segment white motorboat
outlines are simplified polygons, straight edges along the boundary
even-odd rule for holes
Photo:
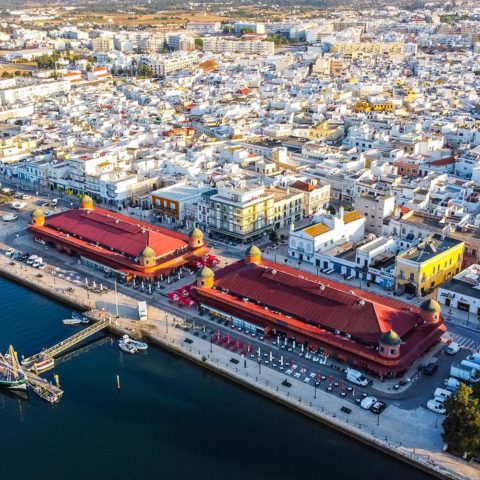
[[[75,319],[71,318],[73,319],[66,319],[62,320],[63,324],[68,325],[78,325],[82,323],[83,322],[79,319]]]
[[[76,312],[73,312],[72,314],[72,318],[73,320],[77,320],[81,323],[83,324],[87,324],[91,321],[88,318]]]
[[[31,366],[30,371],[37,373],[45,371],[54,367],[55,363],[54,359],[53,358],[45,360],[37,362],[39,363],[34,363],[32,367]]]
[[[126,344],[128,344],[132,346],[138,350],[147,350],[148,348],[148,344],[143,342],[137,341],[133,339],[131,339],[128,335],[124,335],[122,338],[122,342]]]
[[[128,343],[126,343],[122,341],[120,341],[119,344],[120,349],[125,352],[128,353],[133,354],[137,353],[137,349],[133,346]]]

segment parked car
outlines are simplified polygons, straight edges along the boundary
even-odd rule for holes
[[[430,376],[434,374],[438,369],[438,365],[434,363],[430,363],[422,367],[421,371],[426,375]]]
[[[37,255],[33,255],[28,258],[26,263],[29,265],[32,265],[38,258],[38,256]]]
[[[13,256],[15,252],[15,249],[14,248],[10,248],[6,250],[5,253],[6,256]]]
[[[21,199],[24,200],[28,200],[32,198],[32,196],[28,194],[22,194]]]
[[[442,402],[439,401],[435,399],[432,399],[427,402],[427,408],[432,411],[439,414],[445,414],[446,410]]]
[[[370,410],[377,401],[377,398],[376,398],[372,396],[367,396],[361,401],[360,405],[363,409],[368,410]]]
[[[2,216],[2,220],[5,222],[9,222],[14,221],[18,219],[17,215],[13,214],[7,214]]]
[[[44,270],[46,268],[47,264],[48,263],[43,262],[39,264],[38,267],[35,268],[38,268],[40,270]]]
[[[370,409],[373,413],[378,414],[382,413],[385,409],[387,405],[386,404],[385,402],[381,401],[377,401]]]
[[[56,206],[58,204],[58,200],[57,198],[53,198],[50,203],[52,206]]]
[[[447,354],[452,355],[456,354],[460,349],[460,345],[458,343],[452,342],[447,346],[446,351]]]

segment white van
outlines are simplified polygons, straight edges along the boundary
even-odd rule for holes
[[[469,355],[466,358],[467,361],[475,363],[479,365],[480,365],[480,353],[473,353]]]
[[[451,377],[449,378],[444,380],[444,385],[446,389],[452,392],[456,391],[459,388],[460,384],[459,380]]]
[[[53,198],[50,202],[51,207],[52,206],[56,206],[58,204],[58,200],[57,198]]]
[[[368,385],[369,382],[367,378],[360,372],[356,370],[349,368],[347,368],[345,372],[347,380],[358,385],[364,386]]]
[[[452,392],[448,390],[440,388],[436,388],[434,392],[434,399],[440,402],[443,402],[452,395]]]
[[[447,346],[446,351],[447,354],[452,355],[456,354],[460,349],[460,345],[458,343],[452,342],[454,343],[451,343]]]

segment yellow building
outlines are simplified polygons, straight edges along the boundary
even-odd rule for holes
[[[399,254],[396,258],[395,267],[395,280],[397,288],[405,288],[406,293],[413,293],[417,295],[428,293],[460,272],[463,258],[464,242],[437,234],[434,234],[408,250]]]

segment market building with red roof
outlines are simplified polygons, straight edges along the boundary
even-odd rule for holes
[[[393,377],[403,374],[418,358],[439,341],[446,329],[441,318],[439,304],[433,300],[427,300],[419,308],[377,295],[263,259],[259,248],[252,246],[247,251],[244,259],[208,275],[199,275],[193,294],[201,311],[223,318],[246,330],[265,336],[281,337],[286,341],[295,342],[358,369],[373,373],[381,377]]]
[[[175,232],[108,210],[94,206],[91,198],[86,195],[82,198],[81,208],[71,209],[47,216],[39,209],[32,211],[32,222],[30,230],[35,240],[42,241],[63,253],[79,257],[82,262],[90,266],[126,279],[135,277],[142,280],[154,280],[177,272],[179,268],[195,260],[208,252],[201,230],[195,228],[189,236]]]

